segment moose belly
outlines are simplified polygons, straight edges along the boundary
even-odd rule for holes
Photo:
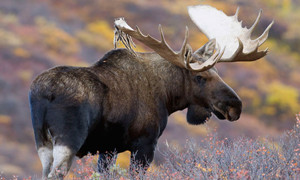
[[[79,157],[84,157],[82,156],[89,154],[87,153],[96,154],[97,152],[102,153],[109,151],[118,152],[116,153],[122,152],[129,149],[128,138],[128,137],[125,130],[122,125],[114,124],[113,126],[105,127],[101,125],[94,129],[88,136],[81,148],[76,155]]]

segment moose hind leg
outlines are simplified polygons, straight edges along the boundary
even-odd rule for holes
[[[48,175],[50,172],[53,161],[53,151],[52,147],[45,146],[41,146],[43,147],[38,148],[38,153],[40,160],[42,164],[43,171],[42,172],[42,178],[43,180],[47,179]]]
[[[67,146],[61,145],[55,145],[53,149],[53,157],[54,159],[52,169],[49,175],[48,176],[49,179],[63,179],[67,174],[70,168],[75,155],[74,151],[72,151],[72,149]]]

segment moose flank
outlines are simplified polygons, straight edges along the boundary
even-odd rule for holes
[[[187,27],[183,45],[179,52],[173,51],[165,41],[161,25],[159,29],[161,34],[161,41],[142,34],[138,27],[134,31],[121,17],[115,21],[115,41],[121,40],[127,49],[118,49],[112,50],[90,67],[79,67],[61,66],[50,69],[39,75],[32,83],[29,94],[31,109],[32,121],[37,149],[43,168],[43,179],[63,179],[66,175],[75,156],[82,157],[89,153],[93,154],[100,152],[98,164],[107,162],[107,153],[115,152],[119,153],[128,150],[135,155],[134,160],[146,170],[153,158],[156,145],[167,124],[168,116],[176,111],[188,108],[187,121],[191,124],[202,124],[214,114],[220,119],[225,119],[232,121],[238,120],[242,110],[242,102],[238,96],[219,76],[214,65],[219,62],[252,61],[259,59],[267,54],[267,50],[258,51],[258,47],[267,39],[269,30],[274,22],[269,25],[261,36],[254,40],[251,39],[251,34],[260,18],[261,12],[251,28],[243,28],[238,20],[238,9],[234,16],[227,16],[221,11],[209,6],[200,5],[188,7],[189,14],[192,20],[210,40],[202,47],[194,52],[187,42],[188,36],[188,29]],[[131,36],[151,48],[155,52],[147,53],[135,52],[131,47],[132,43]],[[99,165],[99,171],[103,170]]]

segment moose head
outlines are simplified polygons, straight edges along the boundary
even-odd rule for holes
[[[194,52],[188,42],[188,28],[186,27],[185,39],[180,51],[176,52],[166,43],[161,25],[159,25],[159,29],[161,37],[161,41],[154,38],[149,35],[144,35],[137,26],[135,31],[127,24],[123,18],[116,19],[115,24],[115,41],[121,40],[125,47],[130,50],[133,54],[137,55],[131,48],[132,41],[131,36],[152,49],[163,58],[180,68],[187,69],[190,73],[192,85],[187,93],[189,94],[187,119],[190,124],[200,124],[204,122],[214,113],[220,119],[225,119],[232,121],[239,119],[242,109],[242,104],[240,99],[236,93],[220,78],[214,65],[220,62],[252,61],[260,59],[267,54],[268,49],[259,52],[258,48],[264,43],[268,36],[268,33],[273,23],[268,26],[261,36],[256,39],[252,40],[251,35],[260,19],[262,10],[260,11],[256,20],[251,28],[242,27],[241,23],[238,19],[239,7],[234,16],[227,16],[222,12],[210,6],[198,5],[200,6],[191,6],[187,8],[190,16],[193,21],[199,28],[210,40],[209,42]]]

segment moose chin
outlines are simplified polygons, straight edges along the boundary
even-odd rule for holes
[[[50,69],[39,75],[32,83],[29,94],[31,109],[32,121],[37,149],[43,168],[43,179],[63,179],[66,175],[75,156],[82,157],[89,153],[94,154],[100,152],[98,163],[104,165],[99,168],[100,173],[107,165],[108,160],[105,154],[115,152],[119,153],[128,150],[135,155],[134,160],[146,170],[153,159],[155,147],[167,124],[168,116],[176,111],[188,108],[187,121],[191,124],[202,124],[214,114],[220,119],[225,119],[232,121],[238,120],[242,110],[242,102],[236,93],[220,78],[214,65],[220,62],[251,61],[257,60],[266,55],[267,50],[258,52],[258,48],[267,38],[272,22],[260,37],[254,40],[250,38],[252,32],[258,22],[261,12],[251,29],[243,28],[238,20],[238,12],[233,16],[227,16],[222,12],[210,6],[193,6],[188,8],[190,16],[195,23],[207,36],[210,40],[203,46],[194,52],[187,42],[188,36],[188,27],[186,31],[184,42],[180,51],[175,53],[166,42],[160,25],[159,29],[161,34],[161,41],[150,36],[143,35],[139,28],[135,30],[128,25],[123,18],[115,19],[115,41],[122,41],[127,49],[116,49],[110,51],[90,67],[79,67],[61,66]],[[137,39],[155,52],[145,53],[136,52],[131,48],[132,42],[131,38]],[[217,29],[216,23],[221,25]]]

